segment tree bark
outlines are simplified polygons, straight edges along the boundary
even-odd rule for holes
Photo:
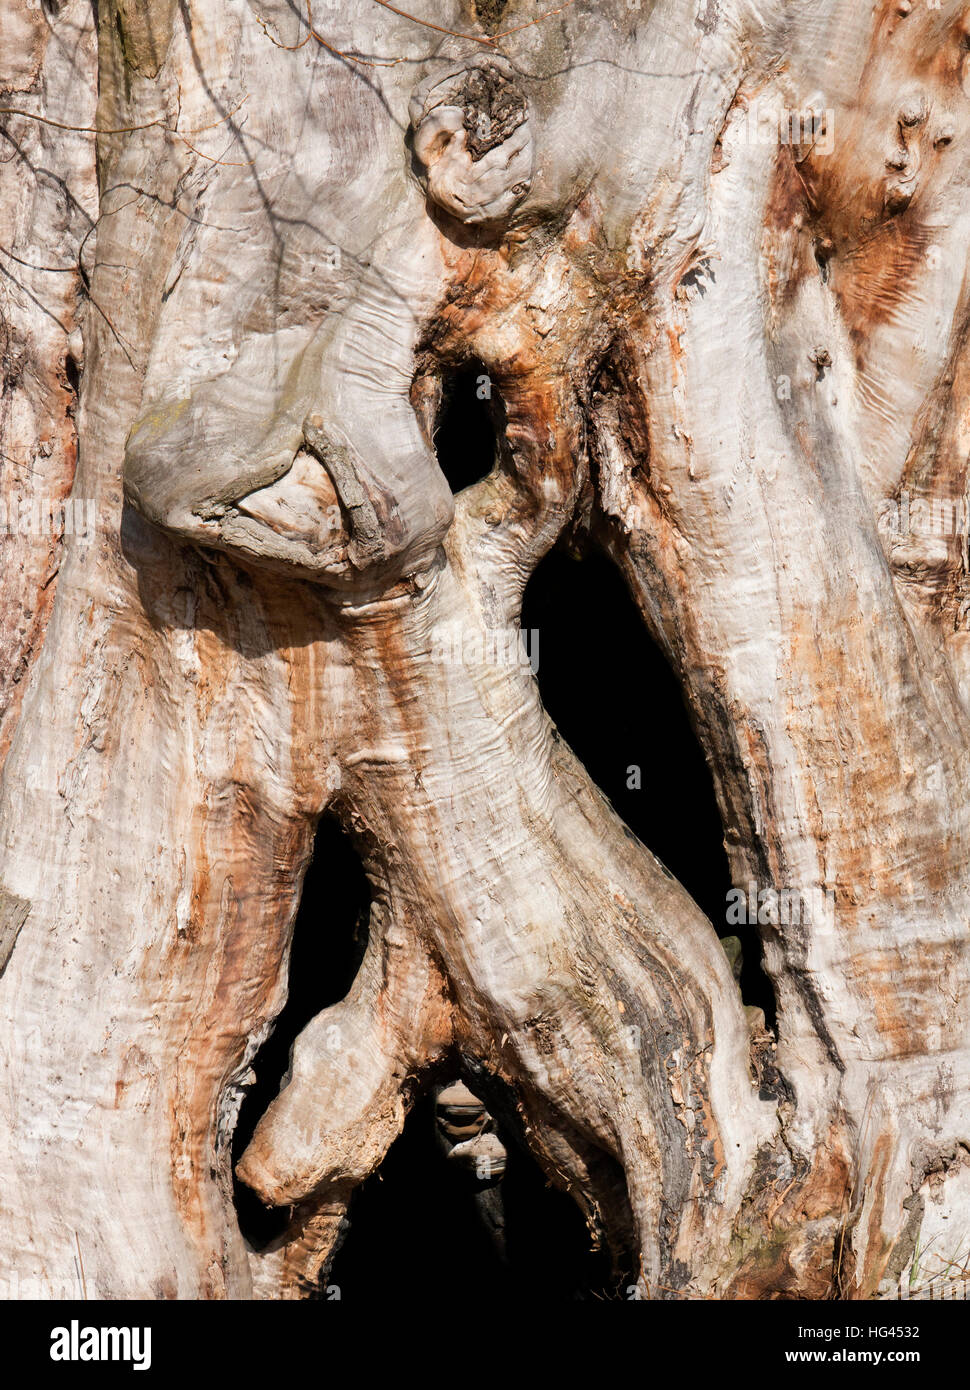
[[[27,197],[45,139],[58,158],[64,238],[40,212],[5,231],[13,254],[76,268],[3,313],[36,368],[4,448],[4,497],[25,493],[29,449],[48,461],[30,484],[63,496],[74,472],[71,382],[57,378],[80,282],[86,290],[74,497],[94,505],[98,528],[4,576],[7,755],[0,800],[1,1252],[32,1290],[113,1298],[310,1296],[328,1267],[352,1190],[380,1165],[418,1091],[457,1071],[518,1125],[540,1163],[653,1298],[873,1297],[923,1249],[955,1259],[970,1220],[966,609],[967,282],[970,8],[955,2],[580,0],[545,14],[532,0],[416,6],[417,19],[371,1],[300,16],[284,3],[99,5],[97,105],[80,0],[55,15],[6,0],[38,56],[6,78],[5,107],[99,130],[96,139],[6,112],[7,178]],[[752,901],[778,1006],[777,1043],[752,1028],[713,926],[660,862],[628,831],[549,721],[528,664],[496,659],[517,640],[523,591],[538,562],[566,531],[612,557],[677,674],[714,777],[734,883]],[[246,1248],[232,1205],[231,1138],[253,1059],[284,1002],[289,942],[316,823],[329,808],[353,836],[374,891],[366,954],[348,997],[311,1021],[237,1171],[266,1203],[290,1209],[287,1233],[267,1251]],[[498,430],[494,470],[453,498],[433,449],[443,383],[469,364],[488,376]],[[90,272],[80,246],[97,220]],[[96,142],[97,212],[87,180]]]
[[[96,51],[90,7],[71,1],[53,21],[50,10],[11,4],[3,7],[0,67],[0,293],[0,352],[4,366],[0,410],[0,552],[4,580],[0,595],[0,766],[7,752],[25,688],[24,678],[42,643],[56,587],[62,539],[66,530],[84,539],[95,518],[68,502],[78,450],[74,416],[84,348],[79,319],[87,272],[93,260],[97,194],[92,138],[68,127],[94,122]]]

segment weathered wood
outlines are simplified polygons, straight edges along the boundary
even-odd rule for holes
[[[80,1245],[88,1284],[100,1297],[304,1297],[327,1266],[352,1189],[380,1164],[418,1088],[461,1068],[477,1093],[508,1098],[543,1168],[639,1273],[648,1297],[866,1296],[897,1285],[915,1243],[968,1224],[968,1102],[966,528],[923,525],[939,501],[966,504],[969,10],[960,3],[581,0],[546,16],[529,0],[490,7],[487,31],[470,0],[435,4],[431,29],[368,1],[313,13],[317,40],[287,4],[100,8],[97,245],[85,318],[76,494],[97,502],[97,545],[65,541],[55,607],[3,774],[0,822],[4,891],[31,907],[3,975],[0,1245],[42,1289],[62,1286]],[[758,1087],[764,1020],[748,1020],[716,932],[685,892],[622,824],[550,724],[528,665],[499,662],[533,568],[570,525],[613,556],[682,683],[714,774],[734,881],[753,900],[778,1001],[777,1084]],[[246,1250],[231,1203],[230,1140],[251,1061],[283,1002],[288,943],[316,820],[330,806],[355,838],[374,890],[368,948],[352,990],[297,1038],[290,1077],[260,1123],[238,1171],[266,1202],[292,1208],[290,1230],[269,1252]],[[489,378],[502,428],[492,474],[453,499],[432,447],[444,375],[474,362]],[[26,0],[7,0],[19,24],[35,23]],[[62,102],[79,76],[51,71]],[[49,377],[54,348],[32,348]]]
[[[90,6],[81,0],[69,0],[56,14],[40,6],[6,2],[0,11],[0,278],[0,573],[0,766],[8,748],[25,689],[24,677],[40,649],[54,596],[64,533],[93,539],[97,518],[81,497],[68,504],[77,457],[76,404],[84,350],[78,311],[85,304],[82,266],[93,264],[97,207],[93,136],[64,128],[94,123],[96,51]]]

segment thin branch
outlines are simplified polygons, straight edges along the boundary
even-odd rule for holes
[[[535,26],[548,18],[560,14],[576,1],[565,0],[562,5],[545,11],[531,20],[503,31],[493,36],[481,35],[458,31],[436,24],[397,7],[388,0],[374,0],[375,3],[401,17],[437,33],[475,43],[493,50],[502,39]],[[365,59],[348,51],[339,49],[322,36],[313,26],[311,0],[307,0],[307,34],[297,43],[287,44],[278,39],[270,30],[266,21],[257,14],[256,18],[266,35],[275,46],[286,51],[296,51],[303,48],[311,37],[332,54],[347,61],[369,67],[392,67],[406,60],[402,58],[381,60]]]
[[[254,16],[263,31],[275,46],[286,51],[297,51],[305,46],[314,33],[313,29],[311,7],[311,0],[307,0],[307,21],[308,31],[305,37],[296,44],[286,44],[276,38],[269,30],[266,20],[258,13]]]
[[[0,115],[9,115],[18,116],[33,120],[58,129],[78,133],[84,133],[98,135],[111,135],[129,133],[159,126],[165,127],[161,118],[142,124],[118,128],[101,128],[94,126],[84,127],[62,123],[53,119],[37,113],[18,108],[0,108]]]
[[[338,48],[325,39],[313,26],[311,0],[307,0],[307,35],[300,42],[291,45],[283,43],[270,30],[266,21],[257,14],[256,18],[266,35],[275,46],[285,51],[296,51],[304,47],[311,37],[335,57],[367,67],[393,67],[406,60],[402,58],[385,60],[367,59]]]
[[[87,1288],[78,1233],[75,1229],[75,1240],[77,1252],[77,1258],[80,1275],[80,1280],[82,1291],[82,1296],[85,1301],[87,1300]]]
[[[507,37],[539,24],[547,18],[560,14],[573,4],[576,0],[566,0],[563,4],[558,7],[544,12],[532,20],[517,26],[508,29],[494,35],[492,41],[496,43]]]
[[[493,46],[499,36],[482,36],[459,32],[430,22],[398,8],[386,0],[374,0],[375,3],[399,16],[439,33],[479,43],[485,46]]]
[[[255,161],[251,159],[243,161],[230,161],[209,155],[195,147],[187,138],[175,131],[177,137],[190,151],[208,161],[214,165],[228,167],[248,167],[253,165]]]
[[[152,128],[159,127],[168,133],[183,139],[182,132],[166,123],[161,117],[150,122],[115,128],[105,128],[97,126],[81,126],[66,124],[37,113],[18,108],[0,108],[0,115],[13,115],[33,120],[55,128],[76,133],[99,135],[115,135],[132,133]],[[230,120],[248,99],[248,93],[236,106],[217,120],[200,127],[189,128],[188,134],[192,135],[209,131]]]
[[[490,36],[483,36],[456,31],[437,25],[398,8],[387,0],[374,0],[374,2],[400,16],[439,33],[493,47],[503,39],[537,25],[546,19],[561,13],[576,1],[565,0],[562,5],[545,11],[533,19]]]

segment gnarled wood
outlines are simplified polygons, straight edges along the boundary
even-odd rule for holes
[[[45,1293],[69,1284],[77,1246],[100,1297],[305,1297],[328,1267],[353,1188],[380,1164],[417,1091],[458,1073],[516,1120],[549,1178],[570,1192],[651,1297],[870,1297],[940,1231],[966,1228],[968,1188],[966,535],[898,524],[966,495],[966,281],[970,12],[963,4],[581,1],[540,18],[529,0],[497,7],[487,26],[465,0],[434,6],[433,29],[369,2],[301,21],[287,5],[154,3],[100,14],[97,249],[86,316],[76,495],[98,501],[97,547],[67,541],[53,616],[5,768],[0,813],[2,897],[19,921],[3,977],[0,1246]],[[779,1003],[773,1086],[759,1087],[764,1028],[752,1030],[717,934],[681,886],[625,828],[548,720],[529,664],[496,659],[514,647],[527,578],[566,530],[612,556],[679,677],[714,775],[735,884],[761,892],[763,950]],[[355,838],[374,891],[367,952],[350,994],[310,1023],[237,1171],[265,1202],[291,1208],[289,1230],[265,1252],[246,1249],[231,1205],[230,1141],[251,1062],[283,1002],[288,944],[315,823],[329,806]],[[473,363],[489,377],[499,434],[493,472],[453,499],[434,452],[445,375]]]

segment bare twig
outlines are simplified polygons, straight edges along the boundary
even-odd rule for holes
[[[83,1300],[87,1301],[86,1279],[85,1278],[78,1234],[76,1230],[74,1231],[80,1280]]]
[[[398,8],[386,0],[374,0],[375,3],[399,16],[438,33],[471,41],[487,46],[493,46],[498,36],[482,36],[464,33],[443,27]]]
[[[7,115],[20,116],[59,129],[72,132],[96,135],[115,135],[131,133],[156,127],[183,140],[184,136],[177,126],[170,126],[161,117],[149,122],[114,128],[94,126],[80,126],[63,123],[38,113],[19,108],[5,108],[0,108],[0,116]],[[217,120],[202,126],[190,128],[188,134],[193,135],[212,130],[230,120],[238,112],[248,99],[248,93],[228,112]]]
[[[422,18],[400,8],[386,0],[374,0],[375,3],[399,16],[434,32],[475,43],[493,50],[501,40],[535,26],[548,18],[561,13],[576,1],[566,0],[560,6],[545,11],[531,20],[490,36],[457,31]],[[257,14],[256,19],[271,42],[277,47],[286,51],[296,51],[303,48],[311,37],[336,57],[367,67],[392,67],[406,60],[401,58],[379,60],[375,59],[366,59],[356,54],[338,48],[322,36],[313,26],[311,0],[307,0],[307,34],[298,43],[285,44],[271,32],[266,21]]]
[[[297,44],[285,44],[271,32],[266,21],[261,16],[256,15],[257,20],[266,35],[275,46],[286,51],[296,51],[304,47],[311,37],[321,46],[336,57],[367,67],[393,67],[404,61],[403,57],[384,60],[368,59],[338,48],[325,39],[314,27],[312,17],[311,0],[307,0],[307,35]]]
[[[547,10],[532,20],[517,26],[508,29],[494,35],[492,41],[496,43],[507,37],[537,25],[547,18],[560,14],[573,4],[576,0],[566,0],[563,4],[553,9]]]

